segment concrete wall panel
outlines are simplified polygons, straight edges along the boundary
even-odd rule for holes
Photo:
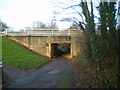
[[[53,45],[52,47],[52,43],[64,43],[68,42],[71,43],[71,54],[72,56],[76,56],[80,54],[81,50],[81,43],[83,43],[82,38],[83,40],[83,36],[81,35],[77,36],[7,36],[7,38],[15,41],[23,45],[36,52],[42,55],[46,56],[51,57],[51,55],[53,54],[52,52],[52,48],[55,46]]]

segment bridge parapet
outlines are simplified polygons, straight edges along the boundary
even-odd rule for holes
[[[7,30],[5,34],[9,36],[29,36],[27,35],[34,36],[69,36],[78,35],[82,33],[82,30],[76,29],[69,29],[65,30],[53,29],[29,29],[31,30],[27,30],[23,31],[25,30],[21,31],[19,31],[15,32],[17,31],[11,32],[7,32]]]

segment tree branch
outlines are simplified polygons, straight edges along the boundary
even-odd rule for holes
[[[73,8],[78,15],[82,17],[82,21],[84,22],[84,19],[81,13],[80,13],[74,8]]]
[[[86,25],[84,22],[79,21],[77,18],[74,17],[73,18],[63,18],[61,21],[68,21],[68,22],[73,22],[76,23],[80,27],[81,30],[85,31],[85,28],[84,27]],[[84,26],[83,26],[84,25]]]
[[[66,9],[73,8],[77,6],[82,6],[79,4],[77,5],[72,5],[66,8],[63,9]]]

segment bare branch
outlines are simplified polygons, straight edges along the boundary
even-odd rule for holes
[[[80,28],[84,31],[85,31],[85,27],[80,23],[79,24]]]
[[[78,19],[74,17],[72,18],[64,18],[60,21],[65,21],[72,22],[76,24],[84,31],[86,29],[84,27],[86,24],[85,23],[78,20]],[[83,25],[84,25],[84,26],[83,26]]]
[[[79,12],[74,8],[73,8],[78,15],[82,17],[82,21],[84,22],[84,19],[81,13]]]
[[[66,8],[63,9],[66,9],[73,8],[77,6],[81,6],[81,4],[77,4],[79,5],[72,5]]]
[[[85,29],[83,25],[83,24],[86,25],[84,23],[79,21],[80,22],[78,22],[74,20],[71,21],[75,23],[80,27],[81,30],[85,31]]]
[[[71,18],[75,20],[76,20],[81,23],[85,25],[84,21],[80,22],[82,21],[78,20],[78,18],[74,17]]]

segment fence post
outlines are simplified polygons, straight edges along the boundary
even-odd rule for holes
[[[30,30],[28,28],[28,35],[30,35]]]
[[[71,32],[70,34],[70,29],[68,29],[68,34],[70,37]]]
[[[52,37],[54,34],[54,30],[52,28]]]
[[[6,28],[6,32],[5,32],[7,36],[8,33],[7,32],[8,30]]]

